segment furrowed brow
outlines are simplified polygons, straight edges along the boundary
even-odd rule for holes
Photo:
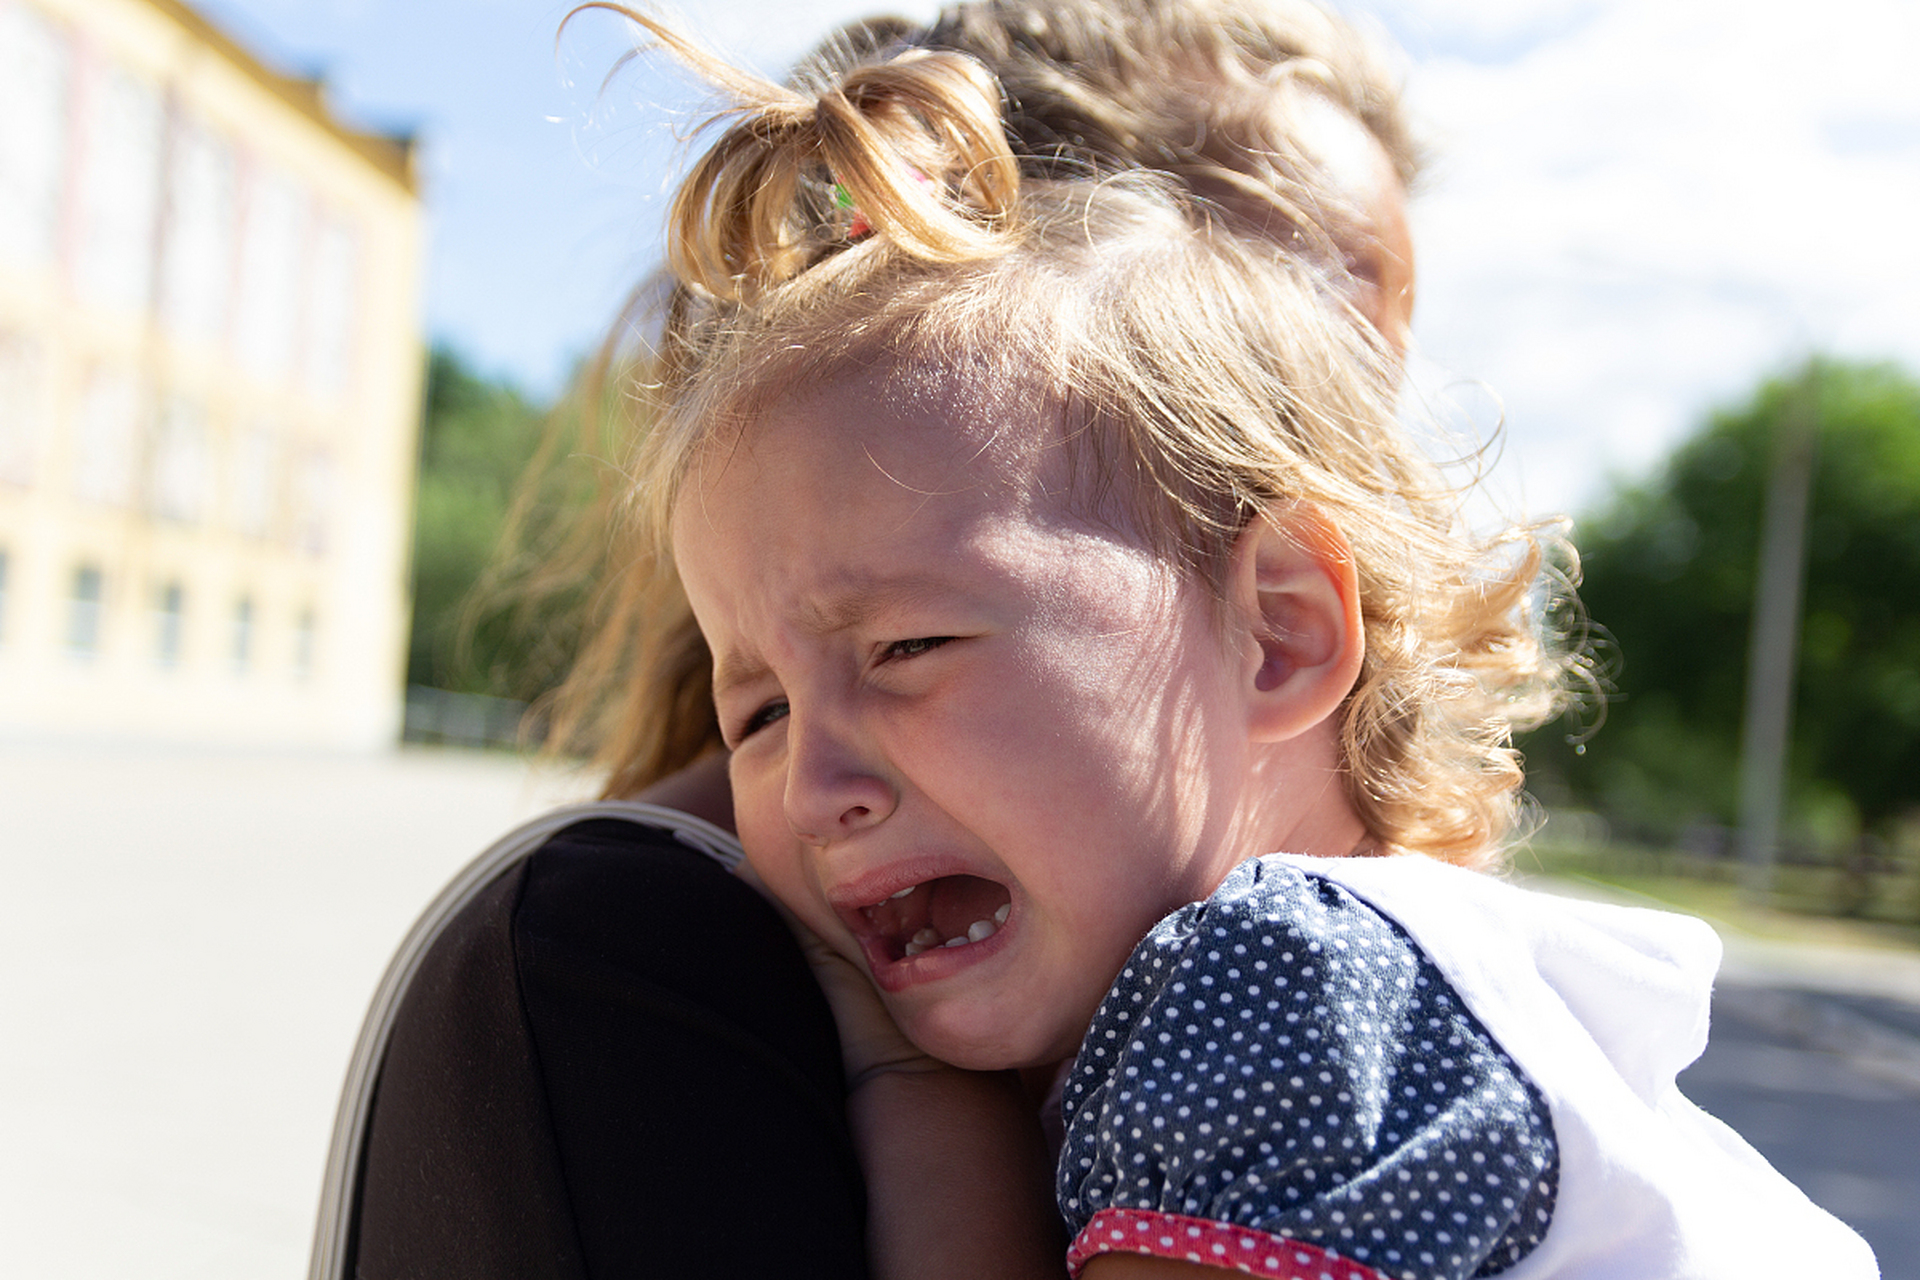
[[[767,665],[759,659],[731,652],[715,657],[712,683],[713,693],[716,700],[735,687],[764,678],[769,672]]]
[[[858,577],[807,606],[803,615],[804,625],[814,634],[829,635],[852,629],[879,613],[932,601],[953,598],[958,593],[954,583],[931,575],[907,574],[895,576]]]
[[[927,575],[906,575],[889,577],[863,577],[831,592],[823,599],[802,606],[799,622],[806,632],[820,637],[852,630],[877,614],[930,601],[953,598],[960,593],[953,582]],[[761,658],[733,651],[715,656],[713,687],[717,697],[735,687],[765,678],[771,669]]]

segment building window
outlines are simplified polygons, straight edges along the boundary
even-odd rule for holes
[[[167,210],[166,231],[160,265],[162,315],[175,333],[211,341],[225,334],[234,272],[236,211],[236,167],[232,150],[217,134],[187,116],[176,117],[166,185]]]
[[[268,379],[284,378],[293,366],[301,309],[307,233],[307,205],[305,193],[288,177],[264,165],[255,165],[244,188],[236,286],[235,342],[240,360],[253,373]]]
[[[332,458],[326,450],[315,449],[302,452],[293,465],[291,478],[291,536],[293,544],[300,551],[317,557],[326,555],[334,512],[336,477]]]
[[[145,311],[152,295],[154,252],[160,199],[163,111],[156,87],[110,65],[86,78],[80,132],[75,280],[82,294],[90,300],[119,308]]]
[[[71,67],[70,43],[64,32],[44,18],[35,4],[0,3],[0,129],[0,256],[32,267],[51,263],[57,251],[68,128],[67,102]]]
[[[234,669],[238,672],[244,672],[249,668],[254,641],[255,607],[250,596],[242,596],[237,601],[233,609],[230,642],[230,658]]]
[[[297,620],[294,636],[293,668],[295,679],[304,680],[311,675],[314,667],[317,643],[317,620],[314,610],[309,608],[302,611]]]
[[[131,375],[97,366],[88,375],[78,402],[74,436],[73,484],[77,497],[112,506],[125,506],[131,502],[142,407],[139,389]]]
[[[91,657],[99,651],[101,640],[104,591],[103,574],[97,566],[81,565],[74,570],[68,614],[67,646],[76,655]]]
[[[352,229],[341,220],[329,218],[320,225],[312,258],[307,336],[308,384],[322,398],[335,399],[350,391],[358,305],[359,242]]]
[[[155,655],[159,665],[170,668],[179,664],[183,648],[185,613],[185,598],[183,586],[175,580],[164,585],[157,594],[155,620]]]
[[[193,401],[177,396],[168,398],[159,418],[148,483],[149,504],[155,516],[189,525],[201,520],[210,487],[210,473],[207,423],[204,409]]]
[[[256,422],[240,433],[229,456],[230,480],[228,487],[232,524],[238,531],[250,537],[264,539],[276,534],[281,507],[281,448],[279,435],[266,422]]]
[[[0,332],[0,481],[25,486],[34,481],[46,413],[45,384],[42,375],[43,363],[39,343],[20,333]]]

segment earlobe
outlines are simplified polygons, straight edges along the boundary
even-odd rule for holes
[[[1246,678],[1250,731],[1255,741],[1279,741],[1297,736],[1335,715],[1358,678],[1365,651],[1357,579],[1350,547],[1343,533],[1312,505],[1288,501],[1274,505],[1247,526],[1235,547],[1232,571],[1235,598],[1250,642]]]

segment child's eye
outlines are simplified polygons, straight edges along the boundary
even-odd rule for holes
[[[743,741],[757,732],[778,720],[785,718],[789,713],[789,704],[784,700],[773,700],[762,706],[743,721],[736,732],[736,742]]]
[[[956,637],[949,636],[937,636],[900,640],[887,645],[882,654],[883,660],[890,660],[915,657],[942,646],[948,643]]]

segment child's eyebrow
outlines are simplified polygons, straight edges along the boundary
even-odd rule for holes
[[[716,656],[712,681],[713,695],[717,701],[733,688],[759,680],[768,674],[769,669],[765,663],[757,658],[743,657],[733,651]]]
[[[851,630],[879,614],[938,600],[952,600],[967,596],[962,587],[946,576],[915,573],[892,575],[848,575],[845,582],[822,593],[820,598],[801,602],[796,611],[799,628],[807,635],[825,637]],[[737,686],[766,677],[771,669],[762,658],[730,649],[715,655],[713,686],[716,697]]]
[[[824,591],[819,599],[805,602],[801,610],[801,625],[812,634],[829,635],[851,629],[878,614],[940,600],[950,600],[961,594],[961,587],[948,576],[916,572],[895,574],[847,573],[843,582]]]

